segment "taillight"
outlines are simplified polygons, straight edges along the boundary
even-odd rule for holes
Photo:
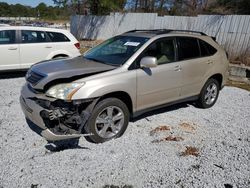
[[[74,44],[77,49],[80,49],[80,43],[79,42]]]

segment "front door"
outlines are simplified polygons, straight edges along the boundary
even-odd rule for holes
[[[165,38],[156,41],[151,44],[141,55],[138,59],[137,62],[143,57],[147,56],[156,57],[157,59],[158,66],[153,68],[141,68],[137,69],[137,111],[144,109],[156,106],[167,103],[171,101],[178,100],[180,97],[180,89],[182,80],[180,63],[176,61],[176,57],[175,48],[176,44],[174,38]]]
[[[0,52],[1,56],[0,65],[0,70],[5,70],[18,69],[20,68],[19,53],[19,46],[16,42],[16,31],[14,30],[1,30],[0,33]]]

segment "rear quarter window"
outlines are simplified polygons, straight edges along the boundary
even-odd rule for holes
[[[199,40],[199,42],[201,53],[201,57],[210,56],[214,55],[217,51],[217,49],[216,49],[212,46],[206,42],[202,40]]]
[[[178,56],[179,60],[184,60],[188,59],[199,58],[200,56],[200,51],[198,43],[198,40],[196,38],[186,37],[178,37]]]
[[[69,38],[62,33],[54,32],[47,32],[47,34],[49,37],[52,43],[53,42],[69,42],[70,41]]]
[[[2,30],[4,31],[0,31],[0,45],[9,44],[15,44],[16,42],[16,37],[15,32],[17,31],[13,30]]]

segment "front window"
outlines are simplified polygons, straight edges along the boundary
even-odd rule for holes
[[[4,31],[0,31],[0,45],[3,44],[14,44],[16,39],[15,38],[15,30],[2,30]]]
[[[103,63],[112,65],[119,66],[123,65],[143,44],[149,39],[147,38],[142,37],[126,36],[117,36],[106,41],[96,47],[95,47],[85,54],[84,57],[88,59]]]
[[[138,60],[140,61],[142,58],[147,56],[154,57],[157,59],[157,64],[160,65],[170,63],[175,61],[175,52],[174,43],[174,39],[172,38],[169,39],[165,38],[152,43],[149,46],[142,54]]]

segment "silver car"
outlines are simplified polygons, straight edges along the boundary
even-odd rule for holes
[[[204,108],[212,107],[215,103],[221,90],[226,82],[228,62],[226,52],[216,43],[215,39],[200,32],[177,30],[134,30],[112,38],[93,48],[82,56],[70,59],[48,61],[39,63],[31,67],[26,76],[27,83],[22,88],[20,100],[23,111],[32,129],[49,141],[55,141],[78,138],[83,135],[87,140],[97,143],[104,142],[119,137],[125,132],[130,119],[147,111],[172,104],[187,101],[196,101],[199,107]]]

